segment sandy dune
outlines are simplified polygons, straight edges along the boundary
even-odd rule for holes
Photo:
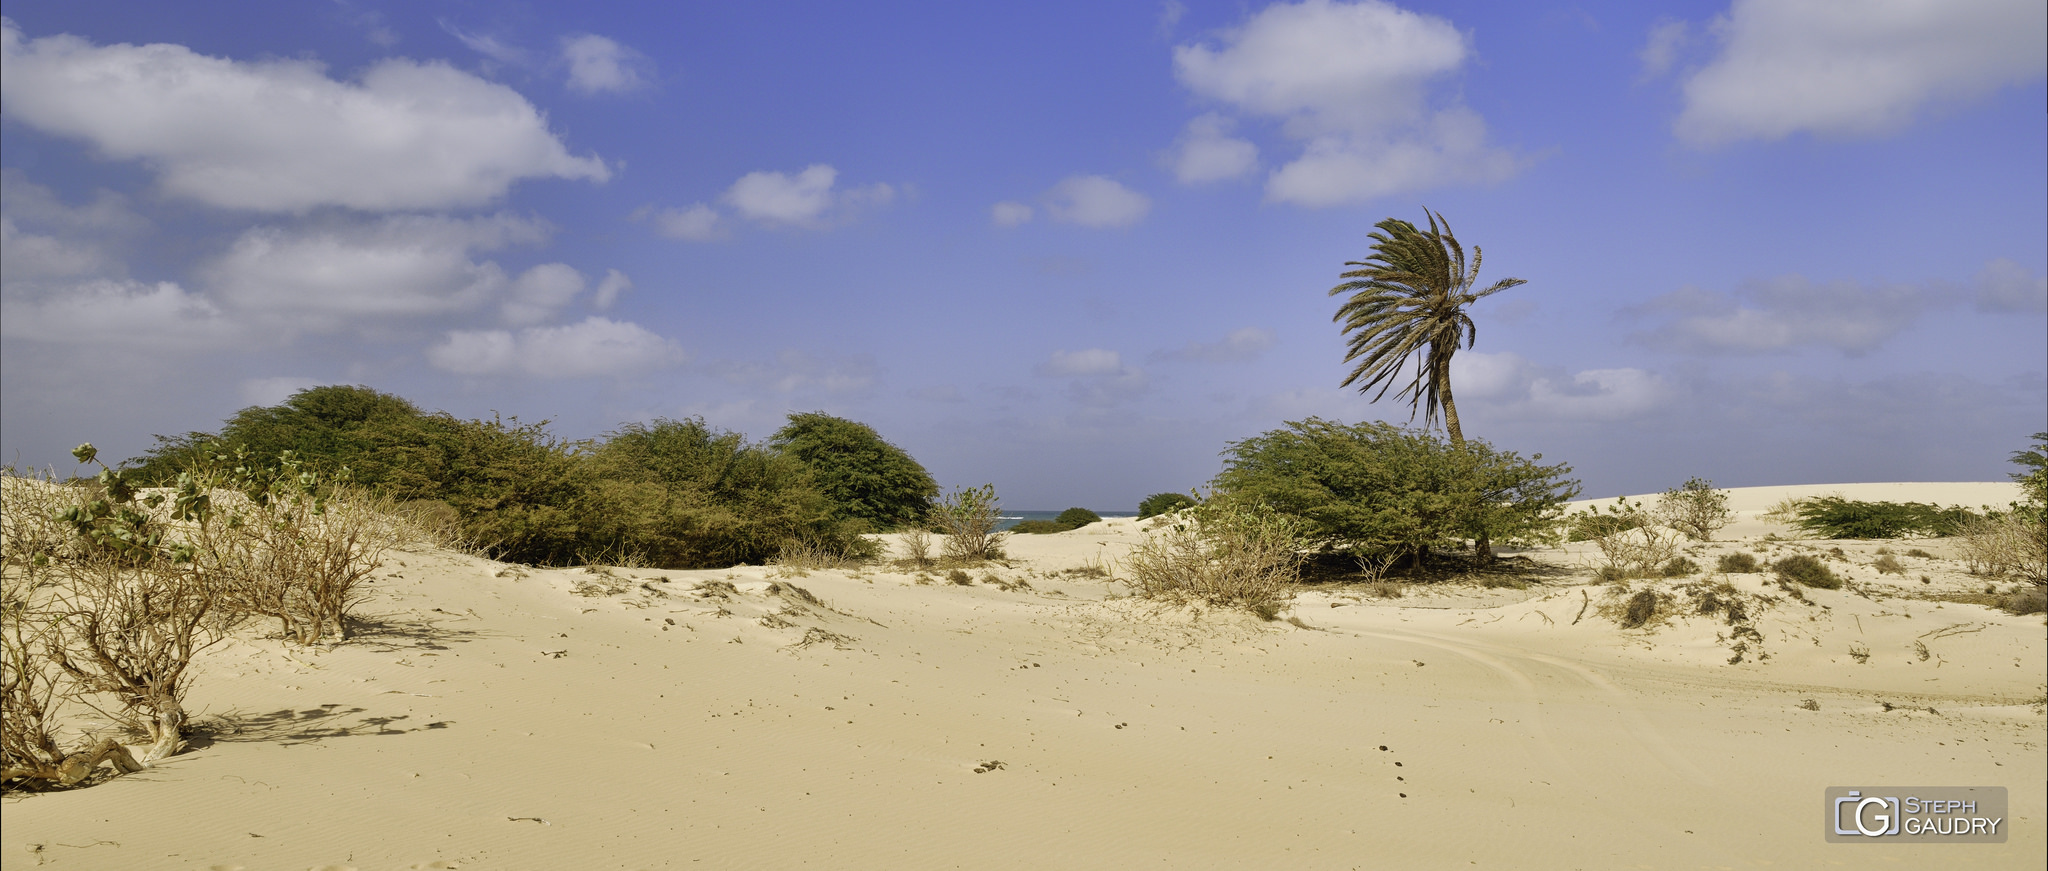
[[[1587,545],[1532,553],[1549,575],[1526,591],[1451,584],[1388,601],[1351,588],[1303,591],[1284,621],[1137,602],[1086,569],[1112,563],[1145,533],[1135,520],[1114,520],[1065,534],[1011,539],[1012,566],[973,571],[970,586],[876,569],[783,576],[773,567],[694,572],[520,568],[447,552],[400,552],[389,560],[359,639],[312,650],[249,634],[207,652],[190,701],[212,733],[161,767],[85,789],[7,799],[0,848],[6,867],[174,869],[1051,868],[1791,868],[1837,866],[2038,868],[2044,849],[2044,696],[2048,659],[2042,619],[1913,596],[1984,586],[1946,559],[1906,557],[1907,575],[1880,575],[1868,565],[1879,543],[1840,543],[1853,588],[1788,598],[1762,575],[1727,576],[1752,614],[1753,639],[1719,616],[1693,613],[1628,632],[1602,613],[1606,590],[1586,579]],[[1929,847],[1824,843],[1823,789],[1840,784],[2008,786],[2012,835],[2006,844]],[[2006,484],[1896,484],[1735,490],[1742,549],[1793,552],[1757,514],[1789,494],[2003,505],[2018,493]],[[1942,556],[1940,541],[1891,544]],[[1684,584],[1698,579],[1661,586],[1689,610]]]

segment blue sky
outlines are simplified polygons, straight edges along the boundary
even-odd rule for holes
[[[1478,344],[1459,354],[1453,379],[1467,435],[1573,464],[1591,496],[1656,490],[1702,475],[1722,485],[2003,479],[2011,452],[2048,424],[2048,13],[2039,2],[1431,3],[617,4],[307,2],[178,4],[16,0],[7,4],[0,95],[4,289],[0,296],[0,448],[10,462],[69,470],[68,447],[88,439],[118,457],[314,384],[361,383],[467,417],[511,413],[583,439],[630,421],[691,416],[763,439],[792,411],[820,410],[870,423],[953,487],[992,482],[1010,507],[1119,509],[1209,480],[1227,443],[1309,416],[1407,421],[1408,409],[1338,388],[1348,368],[1328,291],[1378,220],[1437,210],[1486,255],[1481,278],[1529,280],[1476,306]]]

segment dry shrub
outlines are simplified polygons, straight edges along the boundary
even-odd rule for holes
[[[76,534],[55,517],[62,511],[86,499],[83,490],[57,482],[53,471],[20,475],[14,467],[0,468],[0,564],[10,567],[24,567],[38,559],[71,552]]]
[[[1809,555],[1800,554],[1783,558],[1772,564],[1772,568],[1781,581],[1822,589],[1841,589],[1842,580],[1833,574],[1821,560]]]
[[[1377,598],[1388,599],[1401,598],[1405,591],[1403,586],[1396,582],[1382,580],[1374,582],[1368,586],[1368,591]]]
[[[1881,574],[1904,574],[1905,569],[1895,556],[1888,553],[1882,555],[1873,562],[1873,567]]]
[[[1678,557],[1682,535],[1669,527],[1655,524],[1644,525],[1623,529],[1593,539],[1604,560],[1604,568],[1613,569],[1625,578],[1645,578],[1662,576],[1664,567]]]
[[[846,547],[813,539],[794,539],[784,542],[772,564],[778,567],[779,573],[795,576],[807,576],[809,571],[847,568],[860,565],[861,560]]]
[[[244,533],[223,552],[232,580],[229,606],[278,621],[283,635],[299,644],[312,644],[327,638],[346,640],[348,612],[368,595],[364,584],[379,565],[383,552],[405,539],[405,530],[361,491],[344,484],[324,499],[300,493],[254,507],[237,531]]]
[[[1659,603],[1657,595],[1653,591],[1646,590],[1637,592],[1628,599],[1619,622],[1622,628],[1629,629],[1640,628],[1655,617]]]
[[[1244,606],[1262,614],[1277,613],[1278,604],[1290,596],[1301,563],[1299,526],[1292,518],[1252,507],[1211,504],[1148,538],[1123,559],[1128,584],[1140,597],[1176,600],[1198,600],[1215,604]]]
[[[2041,518],[2022,509],[1988,516],[1974,517],[1964,523],[1955,541],[1955,551],[1968,572],[1974,575],[1993,577],[2014,577],[2038,584],[2048,583],[2048,527]]]
[[[973,564],[1001,558],[1000,544],[1005,535],[995,530],[1001,521],[999,501],[991,484],[958,491],[939,501],[934,507],[932,519],[946,535],[943,552],[948,561],[967,564]]]
[[[1689,538],[1701,541],[1711,541],[1715,532],[1727,525],[1733,517],[1727,506],[1728,496],[1726,491],[1714,489],[1710,481],[1692,477],[1683,485],[1666,491],[1661,495],[1654,513],[1655,518],[1663,524],[1679,530]]]
[[[1739,573],[1756,573],[1762,568],[1756,558],[1748,553],[1722,554],[1717,561],[1717,571],[1728,574]]]
[[[912,568],[921,569],[929,567],[933,564],[931,533],[922,523],[909,526],[901,533],[900,541],[904,552],[903,560]]]

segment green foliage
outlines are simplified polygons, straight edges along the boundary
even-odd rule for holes
[[[455,517],[455,534],[503,560],[564,566],[604,558],[631,558],[662,568],[691,568],[765,562],[792,541],[860,558],[874,547],[857,533],[874,522],[888,495],[915,492],[917,467],[863,427],[821,415],[792,417],[788,452],[748,443],[738,434],[714,432],[698,421],[627,425],[598,443],[566,440],[550,433],[547,421],[524,423],[515,418],[464,420],[442,412],[426,413],[400,398],[361,387],[317,387],[296,394],[278,407],[245,409],[226,422],[219,436],[200,433],[158,440],[158,447],[127,469],[128,478],[167,484],[217,451],[269,457],[288,450],[310,470],[351,470],[355,482],[394,502],[441,506]],[[797,455],[820,461],[863,442],[870,477],[846,476],[844,492],[868,495],[836,502],[821,490],[818,473]]]
[[[2012,473],[2010,477],[2021,483],[2027,501],[2037,512],[2048,507],[2048,431],[2033,434],[2034,445],[2029,449],[2013,452],[2012,457],[2014,463],[2029,471]]]
[[[1569,520],[1567,537],[1568,541],[1577,542],[1603,539],[1621,532],[1642,527],[1650,520],[1640,509],[1640,504],[1627,502],[1625,497],[1617,497],[1616,504],[1608,506],[1595,506],[1572,514]]]
[[[830,549],[868,557],[873,549],[857,533],[861,523],[835,517],[829,499],[813,485],[810,471],[796,459],[766,446],[747,443],[741,434],[715,431],[696,419],[677,421],[662,419],[650,424],[630,424],[608,435],[587,459],[600,504],[608,510],[610,528],[595,530],[608,550],[638,554],[652,566],[692,568],[766,562],[791,540],[811,542]]]
[[[808,468],[818,489],[826,496],[834,519],[859,522],[869,531],[883,531],[919,522],[925,517],[940,489],[925,469],[905,451],[886,441],[870,426],[817,412],[790,414],[787,424],[770,438],[768,445]]]
[[[1071,528],[1056,521],[1050,520],[1031,519],[1021,521],[1009,528],[1008,532],[1016,534],[1052,534],[1067,531]]]
[[[1683,485],[1669,489],[1662,494],[1657,507],[1656,516],[1664,524],[1679,530],[1689,538],[1698,541],[1711,541],[1715,532],[1728,524],[1732,515],[1727,507],[1728,493],[1715,489],[1710,481],[1695,477],[1687,480]]]
[[[1156,516],[1169,513],[1198,504],[1196,500],[1187,494],[1169,492],[1152,494],[1139,503],[1139,519],[1146,519]]]
[[[1808,532],[1830,539],[1891,539],[1915,534],[1938,536],[1954,535],[1976,514],[1957,505],[1944,509],[1931,504],[1850,500],[1837,496],[1824,496],[1798,501],[1795,509],[1797,516],[1794,525]]]
[[[1344,264],[1356,268],[1341,274],[1347,281],[1331,289],[1330,295],[1350,294],[1334,318],[1349,336],[1345,362],[1359,361],[1341,386],[1357,383],[1362,394],[1378,387],[1377,401],[1398,381],[1410,358],[1417,358],[1414,374],[1397,395],[1423,414],[1425,427],[1432,425],[1441,409],[1453,442],[1464,442],[1449,384],[1451,358],[1460,347],[1470,347],[1476,337],[1476,327],[1465,310],[1472,302],[1526,282],[1517,278],[1502,279],[1484,290],[1473,292],[1483,257],[1476,245],[1469,264],[1447,221],[1425,209],[1430,225],[1426,233],[1407,221],[1388,218],[1376,224],[1370,258]]]
[[[1000,503],[992,485],[961,489],[936,502],[930,520],[947,536],[942,551],[948,561],[975,563],[1002,558],[1000,544],[1005,536],[995,530],[1000,522]]]
[[[1822,561],[1815,557],[1803,554],[1786,557],[1775,562],[1772,566],[1775,573],[1781,580],[1821,589],[1839,589],[1842,585],[1841,579],[1834,575]]]
[[[1683,557],[1674,557],[1663,564],[1660,568],[1661,575],[1668,578],[1689,576],[1700,572],[1700,566],[1691,560]]]
[[[1180,601],[1197,600],[1219,605],[1244,607],[1268,620],[1274,620],[1297,580],[1301,560],[1303,521],[1263,505],[1227,497],[1209,502],[1133,548],[1123,561],[1128,584],[1139,597]]]
[[[1061,512],[1054,521],[1068,529],[1075,529],[1103,520],[1099,515],[1088,509],[1077,507],[1071,507]]]
[[[1720,555],[1717,562],[1717,571],[1724,573],[1757,573],[1761,567],[1755,557],[1748,553],[1732,553]]]
[[[1382,423],[1348,425],[1313,418],[1231,444],[1214,486],[1219,492],[1243,503],[1261,505],[1301,521],[1305,538],[1321,548],[1366,558],[1406,554],[1419,563],[1431,548],[1450,547],[1485,533],[1498,541],[1546,540],[1553,535],[1562,504],[1578,494],[1577,482],[1563,478],[1571,469],[1563,464],[1544,466],[1476,440],[1457,448],[1425,431],[1403,429]]]

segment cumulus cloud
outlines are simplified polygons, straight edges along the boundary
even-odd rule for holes
[[[1053,220],[1094,228],[1109,228],[1129,226],[1138,222],[1149,212],[1151,204],[1149,199],[1111,179],[1098,175],[1078,175],[1065,178],[1045,194],[1047,212]]]
[[[1605,368],[1568,372],[1558,367],[1539,366],[1513,353],[1485,353],[1467,350],[1453,357],[1452,378],[1454,394],[1466,416],[1476,413],[1523,419],[1572,421],[1625,419],[1644,415],[1669,403],[1676,396],[1673,386],[1659,375],[1639,368]]]
[[[473,310],[511,293],[506,318],[516,323],[538,320],[540,311],[561,298],[564,265],[537,267],[514,282],[495,262],[473,260],[473,253],[545,240],[548,227],[537,221],[502,214],[471,219],[424,216],[394,216],[367,222],[304,228],[255,227],[243,233],[224,253],[200,269],[210,289],[239,312],[272,317],[297,328],[319,331],[338,329],[366,321],[440,315]]]
[[[1256,358],[1274,345],[1276,337],[1273,331],[1263,328],[1247,327],[1233,331],[1220,341],[1211,343],[1191,342],[1179,349],[1156,353],[1154,357],[1162,359],[1224,363],[1249,361]]]
[[[495,201],[521,179],[551,177],[604,181],[611,173],[598,157],[575,157],[548,128],[544,116],[518,92],[439,63],[391,59],[371,65],[357,81],[337,81],[309,61],[243,62],[201,55],[175,44],[97,46],[68,34],[28,40],[14,21],[0,22],[0,95],[9,118],[45,132],[87,141],[108,159],[140,161],[155,171],[165,192],[225,208],[298,213],[329,204],[372,212],[469,206]]]
[[[1989,262],[1974,278],[1971,289],[1977,309],[1987,313],[2048,313],[2048,276],[2034,274],[2028,269],[2009,259],[2000,258]]]
[[[517,330],[451,331],[427,352],[427,360],[436,367],[459,375],[484,376],[523,375],[544,378],[571,378],[630,375],[678,365],[687,357],[679,346],[635,324],[593,316],[573,325],[528,328]]]
[[[1298,4],[1274,4],[1221,36],[1219,44],[1181,45],[1174,50],[1175,75],[1189,90],[1247,113],[1280,119],[1284,134],[1303,143],[1303,155],[1279,168],[1267,181],[1268,199],[1310,206],[1329,206],[1450,183],[1488,183],[1512,176],[1525,162],[1511,153],[1487,145],[1484,119],[1456,103],[1430,100],[1430,83],[1460,70],[1468,54],[1465,36],[1442,18],[1410,12],[1382,0],[1353,3],[1307,0]]]
[[[528,51],[490,35],[466,31],[445,20],[439,20],[439,24],[443,30],[472,50],[494,61],[511,66],[527,66],[531,64],[531,56]]]
[[[1705,148],[1743,140],[1777,140],[1798,132],[1838,136],[1882,135],[1904,128],[1927,106],[1976,98],[2004,85],[2039,80],[2048,68],[2048,5],[2004,0],[1875,0],[1853,3],[1793,2],[1786,0],[1736,0],[1729,12],[1712,23],[1720,41],[1719,54],[1683,81],[1685,105],[1673,129],[1682,142]]]
[[[1671,69],[1690,37],[1690,25],[1685,21],[1669,19],[1659,19],[1651,28],[1644,46],[1638,53],[1643,78],[1647,79],[1662,76]]]
[[[1905,284],[1867,286],[1850,281],[1817,282],[1796,274],[1746,282],[1734,293],[1725,293],[1690,287],[1662,295],[1628,312],[1631,316],[1662,319],[1663,323],[1631,337],[1644,344],[1698,353],[1736,352],[1753,353],[1785,352],[1807,347],[1825,347],[1851,354],[1868,353],[1912,323],[1929,307],[1943,301],[1944,295],[1938,289]]]
[[[1169,162],[1178,180],[1184,185],[1242,177],[1255,170],[1257,162],[1257,147],[1249,141],[1228,136],[1234,121],[1215,113],[1208,113],[1190,121],[1170,157]]]
[[[609,309],[622,293],[632,289],[633,283],[630,278],[617,269],[610,269],[593,294],[591,306],[601,311]]]
[[[501,306],[501,316],[505,323],[515,326],[527,326],[543,323],[585,290],[585,280],[578,271],[561,262],[532,267],[510,282],[505,302]]]
[[[125,198],[106,190],[97,191],[91,202],[75,206],[64,202],[47,188],[29,181],[22,171],[11,168],[0,170],[0,279],[14,295],[32,291],[30,286],[46,280],[90,277],[125,278],[125,268],[114,250],[128,237],[148,228],[149,222],[130,209]]]
[[[1150,388],[1149,376],[1144,370],[1124,364],[1118,352],[1104,349],[1087,349],[1078,351],[1057,350],[1035,369],[1040,376],[1070,378],[1069,393],[1076,401],[1084,405],[1103,407],[1119,404],[1142,395]]]
[[[634,213],[635,220],[651,216],[658,233],[669,238],[691,241],[710,241],[723,238],[729,235],[717,210],[701,202],[684,209],[668,208],[656,211],[645,208]]]
[[[883,183],[835,191],[837,169],[825,164],[814,164],[794,175],[770,171],[752,172],[740,178],[726,192],[722,200],[743,217],[767,224],[814,228],[828,224],[828,213],[836,208],[843,213],[870,205],[883,205],[893,200],[896,192],[892,186]]]
[[[9,340],[95,346],[126,351],[147,349],[188,351],[215,350],[249,337],[246,331],[233,322],[214,303],[171,282],[155,283],[98,279],[67,286],[59,292],[39,297],[9,296],[0,299],[0,334]]]
[[[1035,213],[1032,207],[1024,203],[1013,201],[1002,201],[991,206],[991,220],[994,225],[1006,228],[1019,226],[1032,220]]]
[[[568,85],[573,90],[587,94],[632,92],[649,84],[651,61],[642,54],[611,39],[593,34],[578,34],[564,37],[561,42],[561,58],[569,66]]]

